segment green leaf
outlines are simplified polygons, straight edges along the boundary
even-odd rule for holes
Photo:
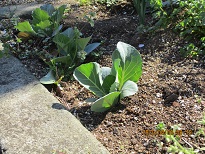
[[[64,12],[66,8],[66,5],[64,5],[60,6],[53,14],[52,13],[51,20],[57,24],[59,24],[63,17]]]
[[[80,65],[80,66],[76,68],[73,75],[74,75],[74,77],[79,83],[99,97],[106,95],[106,92],[103,90],[102,85],[102,79],[100,65],[98,63],[94,62],[90,62],[90,63]]]
[[[84,50],[91,38],[92,37],[88,37],[86,38],[79,38],[77,41],[78,47],[79,45],[79,50]]]
[[[70,38],[73,38],[75,33],[74,32],[73,28],[67,28],[66,30],[61,33],[62,34]]]
[[[139,52],[132,46],[128,44],[122,42],[118,42],[117,47],[112,56],[112,58],[114,62],[114,68],[113,68],[118,75],[118,79],[120,84],[119,89],[120,90],[126,81],[130,80],[134,82],[137,82],[141,76],[142,74],[142,60]],[[120,58],[120,63],[119,61]]]
[[[103,82],[102,87],[106,93],[109,93],[111,86],[115,81],[115,79],[116,77],[112,75],[110,75],[111,71],[111,68],[107,67],[103,67],[101,68],[102,74],[102,78]]]
[[[56,82],[56,78],[54,77],[53,72],[54,71],[50,70],[47,75],[46,75],[40,79],[40,82],[43,84],[54,84]]]
[[[54,6],[51,4],[45,4],[39,8],[41,8],[41,9],[47,12],[49,16],[53,16],[52,15],[55,10]]]
[[[124,97],[133,95],[138,91],[138,87],[136,83],[132,81],[128,80],[129,81],[126,81],[121,90],[121,98],[125,98]]]
[[[37,25],[36,23],[36,27],[39,27],[40,29],[44,29],[50,26],[51,26],[51,24],[49,20],[44,20],[46,21],[40,21]]]
[[[109,109],[118,103],[119,99],[120,92],[113,92],[111,93],[110,93],[101,98],[94,102],[92,106],[91,105],[91,110],[95,112],[103,112]]]
[[[88,54],[98,47],[100,44],[101,43],[94,43],[87,45],[84,50],[87,54]]]
[[[110,89],[112,85],[115,81],[115,79],[116,77],[112,75],[108,75],[108,77],[107,75],[103,81],[102,87],[105,92],[108,93],[110,92]]]
[[[68,56],[64,56],[51,59],[52,64],[61,63],[65,63],[68,67],[70,65],[72,60],[70,56],[71,55],[66,55]]]
[[[35,25],[41,22],[42,21],[49,20],[50,17],[49,16],[47,12],[43,10],[42,10],[39,8],[38,8],[34,10],[32,14],[33,19],[32,23]]]
[[[64,25],[60,25],[59,27],[55,29],[56,30],[52,33],[52,37],[53,37],[59,33],[63,26]]]
[[[28,21],[26,21],[24,22],[18,23],[16,27],[15,25],[15,28],[22,32],[27,32],[28,33],[35,34],[36,33],[33,29],[31,25]]]
[[[62,50],[67,51],[68,49],[68,45],[70,41],[70,38],[62,34],[58,34],[53,38],[53,42],[57,44]]]

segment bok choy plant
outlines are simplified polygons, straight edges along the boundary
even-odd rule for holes
[[[142,60],[139,52],[132,46],[128,44],[121,42],[117,42],[117,49],[113,52],[112,57],[112,68],[106,67],[100,67],[99,63],[93,62],[83,64],[76,68],[73,75],[76,80],[82,85],[93,93],[100,98],[94,101],[90,109],[95,112],[103,112],[109,109],[115,105],[123,98],[134,94],[138,91],[138,87],[136,83],[140,78],[142,74]]]

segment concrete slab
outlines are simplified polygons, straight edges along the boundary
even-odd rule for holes
[[[26,15],[30,15],[33,10],[37,8],[38,8],[44,4],[32,3],[27,3],[29,4],[14,5],[2,7],[0,9],[0,19],[9,18],[11,18],[13,15],[17,17],[19,16]]]
[[[26,70],[19,60],[11,56],[8,58],[4,58],[0,59],[0,153],[7,154],[52,154],[54,151],[63,150],[68,154],[107,154],[109,153],[95,137],[85,128],[82,125],[73,115],[62,107],[56,98],[49,93],[30,72]]]
[[[17,17],[26,16],[30,16],[32,11],[37,8],[41,8],[39,7],[43,5],[46,3],[40,3],[32,2],[34,3],[30,3],[24,4],[14,5],[2,7],[0,7],[0,20],[3,19],[11,18],[13,16]],[[56,7],[58,7],[62,5],[73,5],[77,3],[77,1],[75,0],[62,0],[59,2],[57,2],[53,4]]]

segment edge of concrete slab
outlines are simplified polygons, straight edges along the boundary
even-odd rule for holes
[[[23,65],[19,60],[11,56],[7,58],[0,59],[0,130],[0,150],[5,149],[7,154],[14,154],[18,153],[22,154],[26,154],[30,153],[35,154],[44,154],[52,153],[56,150],[65,150],[65,152],[69,154],[76,153],[76,154],[80,153],[84,154],[88,153],[99,154],[107,154],[109,153],[105,147],[84,127],[82,125],[70,112],[61,107],[61,105],[57,99],[42,85],[40,83]]]
[[[8,18],[12,18],[10,17],[14,16],[16,17],[23,16],[31,15],[31,13],[34,9],[39,8],[41,8],[39,7],[43,5],[46,3],[38,3],[35,2],[31,3],[15,5],[11,5],[2,7],[0,7],[0,19]],[[75,1],[71,0],[65,2],[65,5],[70,5],[75,4]],[[57,4],[53,4],[55,8],[56,7],[59,7],[61,4],[61,3]],[[64,4],[62,1],[62,6]]]

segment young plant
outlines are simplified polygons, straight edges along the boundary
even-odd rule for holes
[[[176,134],[180,134],[175,131],[180,130],[181,130],[180,126],[181,126],[180,124],[178,125],[171,126],[172,130],[173,130],[173,134],[168,134],[164,135],[165,138],[167,142],[172,143],[167,149],[167,152],[170,153],[170,152],[173,153],[180,153],[189,154],[193,154],[201,152],[205,150],[205,147],[199,147],[195,145],[197,144],[194,144],[196,148],[195,150],[192,146],[190,147],[192,148],[187,148],[182,145],[181,145],[180,141],[180,137]],[[194,137],[198,137],[199,135],[203,135],[203,137],[205,136],[204,129],[204,127],[199,129],[194,136]],[[205,124],[205,113],[202,119],[203,120],[198,121],[198,123],[204,126]],[[159,147],[162,148],[163,144],[164,143],[162,143],[158,144]],[[190,146],[192,144],[187,143],[189,142],[184,142],[186,143]],[[158,124],[157,128],[159,126]],[[174,135],[175,133],[176,135],[176,136]],[[181,133],[183,132],[182,130]],[[190,131],[189,133],[191,133]],[[187,132],[188,134],[188,131]]]
[[[46,4],[36,9],[32,12],[32,15],[33,19],[30,24],[29,21],[26,21],[18,23],[15,27],[17,29],[21,32],[27,33],[27,35],[31,36],[50,37],[54,36],[55,35],[62,29],[62,25],[60,25],[60,23],[63,17],[66,7],[66,5],[63,5],[56,9],[55,9],[53,5],[49,4]]]
[[[97,112],[103,112],[109,109],[118,103],[120,99],[134,94],[138,91],[138,87],[136,83],[140,78],[142,74],[142,60],[139,52],[132,46],[128,44],[121,42],[117,42],[117,49],[113,52],[112,57],[113,65],[112,63],[112,68],[106,67],[100,67],[99,63],[94,62],[86,63],[88,64],[83,64],[76,68],[74,72],[74,77],[79,83],[92,92],[97,96],[101,98],[95,100],[91,107],[91,110]]]
[[[91,37],[83,38],[81,38],[81,34],[79,30],[76,28],[69,28],[64,31],[54,36],[53,41],[57,46],[56,56],[55,56],[47,61],[45,60],[48,65],[50,66],[51,70],[55,72],[56,73],[56,77],[54,76],[53,78],[53,73],[51,72],[40,80],[42,84],[48,84],[55,83],[57,78],[64,76],[66,77],[70,77],[70,74],[73,73],[74,69],[85,60],[86,56],[90,53],[100,45],[100,43],[92,43],[88,45],[89,40],[90,42]]]
[[[157,130],[165,130],[166,126],[163,122],[160,122],[156,127]]]

